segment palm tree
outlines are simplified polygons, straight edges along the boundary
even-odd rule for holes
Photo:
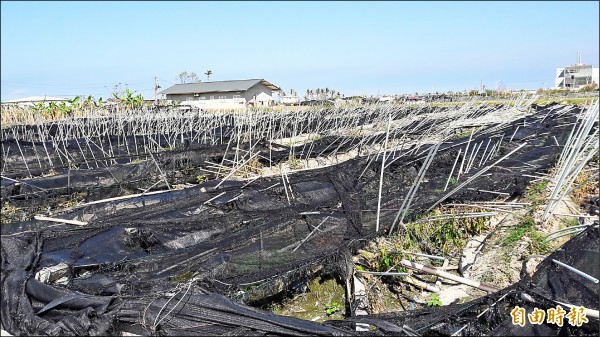
[[[209,69],[204,73],[207,77],[207,81],[210,81],[210,76],[214,73]]]

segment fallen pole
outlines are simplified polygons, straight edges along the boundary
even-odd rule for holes
[[[408,276],[409,274],[410,273],[400,272],[379,272],[367,271],[363,271],[359,270],[360,273],[373,275],[384,276]]]
[[[452,175],[456,166],[458,159],[461,153],[462,149],[459,149],[459,151],[456,157],[452,168],[447,180],[446,184],[444,188],[444,191],[446,191],[449,183],[452,177]]]
[[[545,237],[547,238],[552,236],[558,233],[569,231],[576,229],[578,230],[583,229],[586,227],[590,226],[592,224],[581,224],[583,225],[578,225],[566,227],[552,232],[546,235]]]
[[[30,186],[38,189],[42,191],[47,191],[47,189],[42,188],[28,183],[23,181],[18,180],[3,176],[0,176],[3,179],[5,179],[13,182],[22,184]]]
[[[64,219],[47,217],[38,215],[37,215],[33,217],[35,218],[34,219],[42,221],[49,221],[54,222],[63,223],[81,226],[89,224],[87,222],[83,222],[81,221]]]
[[[528,143],[523,143],[498,160],[492,164],[482,169],[467,180],[461,184],[445,195],[428,209],[424,213],[428,213],[430,212],[441,203],[449,197],[480,176],[514,153],[526,145]]]
[[[414,279],[409,276],[408,276],[402,281],[404,281],[413,285],[420,288],[421,289],[436,293],[438,293],[442,290],[436,287],[420,281]]]
[[[357,316],[368,315],[368,298],[366,290],[364,285],[354,274],[352,277],[352,292],[350,289],[347,289],[348,295],[347,293],[347,298],[352,300],[350,302],[351,314],[353,316]],[[360,323],[356,323],[356,331],[369,331],[369,327],[368,324]],[[347,288],[349,288],[349,282],[348,280],[347,284]]]
[[[579,275],[596,284],[600,282],[599,280],[573,267],[552,258],[552,262],[578,275]]]
[[[402,265],[409,268],[418,270],[430,274],[434,275],[454,281],[474,287],[491,293],[499,291],[500,289],[490,285],[482,283],[481,282],[454,275],[444,271],[435,269],[415,262],[403,259],[401,262]]]
[[[570,235],[578,234],[584,231],[586,229],[574,229],[574,230],[566,232],[562,232],[561,234],[554,236],[545,238],[545,241],[551,241],[565,236]]]
[[[585,315],[588,316],[598,319],[600,317],[599,312],[598,310],[591,309],[584,307],[583,307],[584,311],[583,309]],[[571,309],[572,308],[581,308],[582,306],[577,306],[570,304],[562,302],[558,302],[558,301],[556,302],[567,307]]]
[[[261,152],[257,152],[237,167],[232,170],[225,178],[215,186],[215,190],[216,189],[222,184],[230,177],[241,168],[249,162]]]
[[[568,303],[557,301],[554,302],[557,303],[570,309],[573,308],[583,308],[583,312],[585,316],[593,317],[594,318],[598,318],[600,317],[599,312],[598,310],[592,309],[587,308],[582,306],[577,306]],[[521,299],[531,303],[536,303],[536,301],[529,294],[525,293],[521,293],[520,299],[521,297]]]
[[[332,215],[329,215],[316,227],[292,250],[292,252],[294,252],[304,243],[312,236],[312,234],[318,230],[319,230],[320,226],[328,220],[331,216]]]
[[[226,194],[228,192],[223,192],[217,195],[212,198],[211,198],[203,203],[203,204],[207,204],[212,201]]]
[[[381,204],[382,188],[386,158],[386,151],[388,142],[390,127],[392,116],[390,115],[388,120],[387,127],[386,135],[383,148],[383,153],[379,183],[378,202],[376,220],[376,232],[380,231],[379,230],[380,218]]]
[[[431,259],[442,260],[442,261],[447,259],[446,258],[439,256],[425,254],[419,253],[409,252],[405,251],[401,251],[402,254],[413,255],[424,257]]]
[[[122,200],[130,199],[138,197],[154,195],[154,194],[158,194],[162,193],[171,192],[170,190],[158,190],[160,191],[155,191],[143,193],[127,195],[99,200],[81,204],[74,206],[74,208],[80,208],[80,207],[92,205],[107,202]]]

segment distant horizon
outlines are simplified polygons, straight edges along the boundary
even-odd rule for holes
[[[109,98],[116,84],[148,99],[153,99],[155,75],[162,91],[175,83],[180,72],[194,72],[206,83],[206,70],[211,69],[210,82],[262,78],[287,91],[293,89],[303,98],[307,89],[331,88],[346,96],[365,95],[369,96],[459,92],[478,90],[482,82],[487,89],[526,90],[553,89],[556,69],[577,63],[577,54],[582,53],[582,63],[598,67],[599,51],[599,3],[590,1],[504,2],[10,2],[2,1],[1,6],[1,102],[32,96]],[[576,13],[578,19],[566,29],[567,13]]]
[[[480,91],[478,87],[473,89],[440,91],[434,92],[413,92],[384,94],[352,94],[348,95],[340,92],[341,97],[368,97],[401,96],[418,95],[416,96],[439,94],[460,94],[458,93],[467,94],[474,90]],[[85,98],[92,96],[96,101],[101,98],[104,101],[113,97],[112,94],[105,96],[84,95],[86,94],[64,96],[44,95],[33,95],[15,98],[6,100],[2,100],[2,103],[27,98],[38,98],[45,97],[47,100],[64,99],[68,100],[76,97]],[[237,81],[235,80],[221,80],[219,81],[204,81],[180,83],[176,83],[172,85],[175,85],[216,82]],[[536,91],[544,88],[526,89],[516,89],[505,89],[504,92]],[[306,96],[306,90],[303,92],[296,91],[297,96],[303,98]],[[499,90],[486,87],[483,89],[495,92]],[[142,95],[145,100],[153,100],[153,97],[147,97]],[[544,90],[553,90],[556,88],[552,87]],[[290,94],[290,91],[286,89],[286,94]],[[164,89],[162,88],[158,91],[159,92]],[[160,99],[166,99],[164,98],[157,97]],[[316,88],[312,88],[313,92]],[[136,95],[138,93],[132,93]]]

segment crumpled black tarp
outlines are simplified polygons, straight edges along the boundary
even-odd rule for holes
[[[251,182],[229,181],[216,188],[218,181],[209,181],[194,188],[130,200],[93,205],[71,215],[75,216],[92,215],[92,220],[86,226],[52,225],[40,222],[2,226],[1,283],[3,296],[0,302],[3,328],[14,334],[89,335],[113,334],[123,330],[170,335],[317,334],[321,335],[354,334],[355,330],[331,321],[324,325],[275,315],[232,302],[256,303],[283,292],[297,280],[310,278],[319,273],[333,275],[343,282],[352,272],[351,252],[376,236],[375,229],[380,163],[359,157],[331,167],[290,174],[288,178],[268,177]],[[471,184],[451,197],[446,202],[463,202],[492,200],[498,196],[484,191],[504,192],[514,197],[521,195],[531,179],[530,174],[549,169],[561,149],[549,135],[549,129],[562,145],[570,131],[569,126],[572,116],[548,116],[546,111],[516,122],[501,130],[474,137],[473,142],[487,142],[490,136],[503,137],[502,146],[488,164],[517,147],[520,142],[509,141],[516,128],[535,139]],[[401,204],[425,159],[428,147],[424,145],[422,150],[412,155],[393,153],[389,156],[406,155],[385,168],[381,202],[381,233],[387,233]],[[443,188],[462,139],[444,144],[437,153],[413,202],[407,220],[415,219],[445,194]],[[423,328],[416,319],[431,320],[433,316],[413,314],[414,322],[397,322],[382,316],[371,321],[379,329],[366,334],[412,334],[412,329]],[[45,267],[53,267],[60,263],[68,264],[67,285],[45,285],[33,280],[33,275]],[[467,180],[476,170],[462,177]]]

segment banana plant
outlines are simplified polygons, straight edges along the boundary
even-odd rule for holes
[[[58,106],[59,116],[56,117],[63,117],[69,115],[72,110],[71,106],[68,106],[63,100]]]
[[[89,95],[84,101],[83,103],[83,107],[88,107],[93,108],[91,107],[96,107],[97,105],[93,97],[94,96]]]
[[[72,106],[76,105],[79,100],[80,100],[80,96],[76,96],[71,100],[69,102],[71,106]]]
[[[53,117],[56,116],[58,108],[56,102],[52,101],[48,104],[47,108],[48,114]],[[42,104],[41,102],[40,104]]]
[[[122,103],[128,107],[133,108],[142,106],[143,102],[143,97],[140,93],[136,96],[134,96],[132,92],[127,88],[125,93],[125,97],[121,98],[120,99]]]

